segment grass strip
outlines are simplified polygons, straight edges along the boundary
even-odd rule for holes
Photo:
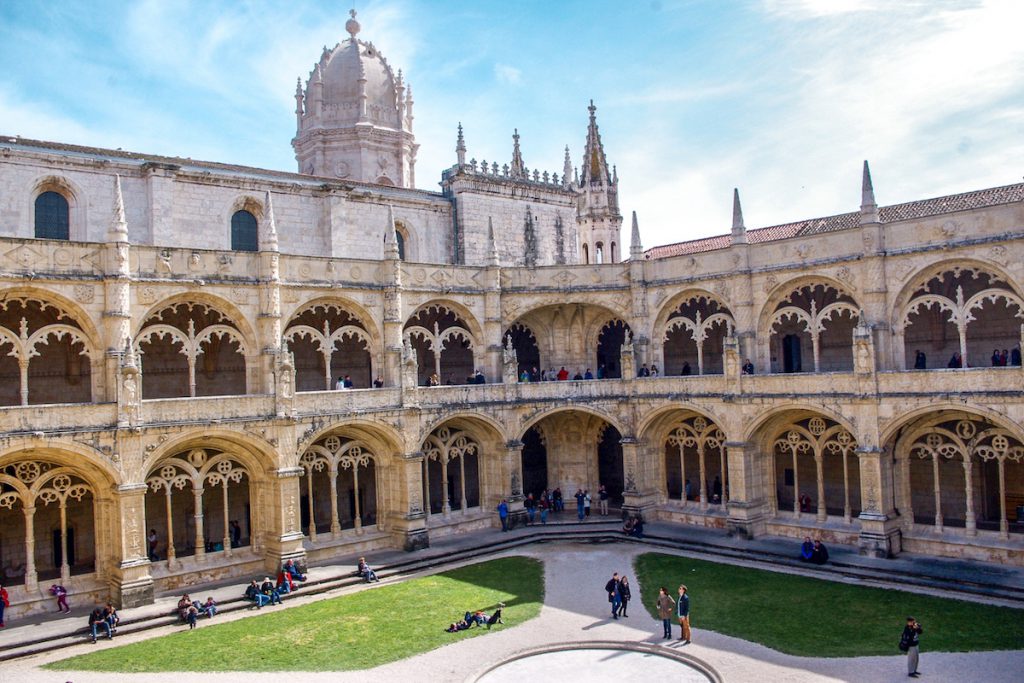
[[[543,600],[543,567],[539,561],[523,557],[510,557],[488,561],[431,576],[419,578],[291,608],[265,607],[256,616],[219,624],[201,619],[199,627],[152,639],[53,662],[43,667],[54,670],[127,672],[274,671],[333,671],[366,669],[419,654],[465,638],[485,636],[489,631],[481,627],[453,634],[442,630],[469,610],[483,609],[490,613],[500,601],[507,605],[502,614],[507,628],[538,616]]]
[[[656,553],[648,553],[638,556],[635,568],[647,611],[657,619],[655,604],[659,588],[664,585],[675,599],[680,583],[687,585],[691,601],[691,627],[705,629],[751,641],[794,656],[843,657],[900,654],[897,645],[907,616],[915,616],[925,629],[921,639],[922,651],[962,652],[1019,649],[1024,648],[1024,610],[958,600],[955,585],[951,585],[947,598],[896,590],[862,586]]]

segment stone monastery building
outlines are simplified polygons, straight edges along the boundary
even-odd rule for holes
[[[730,234],[643,250],[635,214],[628,249],[622,247],[617,175],[606,159],[592,103],[581,165],[550,173],[527,167],[516,134],[510,162],[468,160],[462,130],[439,193],[416,189],[413,90],[360,32],[353,13],[345,40],[323,53],[295,94],[297,174],[0,136],[0,562],[16,614],[42,610],[52,582],[127,606],[152,601],[155,592],[273,569],[286,557],[314,562],[382,547],[418,548],[441,536],[498,525],[494,507],[505,498],[520,512],[525,495],[559,487],[570,503],[576,489],[608,486],[615,504],[672,523],[719,528],[740,536],[816,536],[881,557],[910,552],[1024,564],[1024,371],[1019,360],[1024,306],[1024,183],[890,206],[877,207],[866,163],[859,211],[747,230],[736,195]],[[565,367],[569,381],[519,381],[524,373]],[[466,382],[479,369],[487,383]],[[335,388],[348,375],[352,389]]]

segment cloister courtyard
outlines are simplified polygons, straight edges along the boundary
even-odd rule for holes
[[[0,679],[86,683],[111,680],[164,681],[279,681],[282,672],[301,672],[302,680],[361,681],[372,679],[487,682],[556,673],[562,666],[591,680],[620,680],[623,668],[639,666],[687,681],[892,681],[905,679],[904,658],[895,648],[905,612],[913,612],[924,625],[921,669],[929,681],[1013,681],[1024,662],[1024,620],[1019,609],[1001,606],[1004,601],[939,589],[900,590],[847,576],[842,553],[836,566],[814,571],[755,560],[722,560],[698,551],[668,550],[631,543],[583,543],[568,541],[535,544],[474,559],[471,552],[442,571],[400,573],[370,586],[361,583],[323,593],[290,596],[283,607],[233,611],[201,622],[195,632],[180,623],[144,631],[125,626],[113,641],[90,645],[78,617],[80,644],[28,658],[4,662]],[[687,583],[692,596],[693,643],[684,647],[674,624],[672,640],[663,640],[652,610],[657,585]],[[614,571],[630,576],[634,587],[627,618],[612,621],[602,587]],[[442,630],[466,610],[491,609],[505,602],[505,624],[450,635]],[[196,587],[192,594],[234,597],[240,586]],[[172,610],[176,596],[166,596],[148,609]],[[447,550],[466,548],[483,540],[475,533]],[[1009,569],[1010,581],[1022,581],[1018,571]],[[681,656],[681,661],[663,658],[659,651]],[[332,568],[311,568],[310,577]]]

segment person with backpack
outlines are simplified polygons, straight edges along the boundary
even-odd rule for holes
[[[899,644],[899,649],[907,655],[907,665],[908,677],[918,678],[920,674],[917,669],[919,661],[919,637],[924,630],[914,617],[908,616],[906,622]]]
[[[605,590],[608,596],[608,602],[611,604],[612,618],[618,620],[618,612],[621,606],[621,598],[619,578],[617,572],[612,574],[612,578],[605,584]]]

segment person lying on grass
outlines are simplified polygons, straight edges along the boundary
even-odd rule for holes
[[[474,612],[465,611],[464,618],[457,622],[450,624],[445,632],[456,632],[466,630],[475,626],[484,626],[489,629],[496,624],[503,624],[502,615],[502,610],[506,605],[503,603],[499,603],[498,607],[494,613],[489,618],[483,610],[478,610]]]

